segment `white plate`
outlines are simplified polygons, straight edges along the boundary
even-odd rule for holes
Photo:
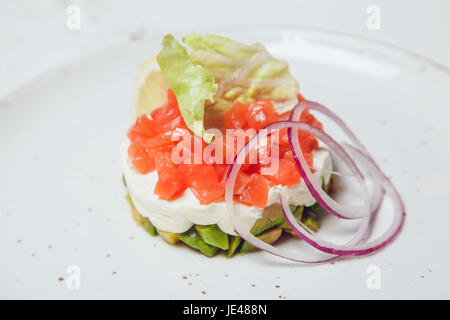
[[[365,40],[317,30],[257,26],[206,30],[247,42],[263,42],[275,56],[288,60],[305,96],[329,106],[345,119],[378,160],[403,195],[407,208],[407,218],[403,231],[393,244],[373,256],[311,267],[300,266],[263,253],[250,254],[228,259],[222,256],[209,259],[187,248],[169,246],[159,237],[151,238],[132,221],[124,196],[119,159],[119,150],[129,123],[131,88],[139,66],[160,48],[161,35],[141,41],[104,49],[44,75],[8,95],[0,103],[0,298],[184,298],[188,299],[237,298],[275,299],[284,298],[450,298],[450,260],[448,252],[450,217],[448,210],[449,190],[450,84],[449,72],[438,65],[402,50]],[[78,266],[81,273],[81,288],[68,290],[70,275],[66,273],[69,266]],[[381,289],[368,289],[367,282],[372,265],[379,267]]]

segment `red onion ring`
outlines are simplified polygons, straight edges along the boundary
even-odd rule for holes
[[[392,241],[400,231],[404,223],[405,211],[403,202],[397,190],[391,182],[371,160],[371,158],[365,152],[349,145],[347,147],[351,152],[362,160],[371,170],[376,178],[378,183],[382,186],[388,196],[390,196],[394,204],[395,213],[393,222],[385,233],[376,239],[370,242],[361,244],[341,245],[334,244],[323,240],[315,234],[309,233],[303,231],[305,227],[302,223],[297,221],[290,211],[286,200],[281,194],[281,207],[286,220],[296,234],[310,245],[319,250],[326,253],[344,256],[356,256],[369,254],[378,250],[384,247]],[[301,152],[301,150],[293,150],[293,153]]]
[[[367,240],[370,235],[370,229],[379,211],[384,200],[385,191],[381,185],[375,182],[374,189],[371,199],[371,215],[368,227],[360,242]],[[361,153],[356,153],[353,149],[351,145],[347,143],[343,143],[343,145],[346,149],[350,149],[349,151],[355,156],[364,164],[367,172],[372,178],[372,180],[376,182],[376,175],[374,174],[375,170],[381,171],[374,161],[370,158],[368,154],[366,154],[367,158],[364,159],[361,154],[365,152],[360,149]]]
[[[321,184],[314,180],[312,174],[311,170],[307,164],[302,152],[294,152],[294,150],[301,150],[298,137],[294,138],[293,139],[292,128],[288,128],[288,135],[295,162],[308,189],[319,205],[324,208],[327,212],[340,218],[353,219],[363,217],[367,215],[366,209],[361,207],[356,207],[344,206],[333,199],[323,190]],[[302,99],[294,108],[291,113],[290,120],[293,121],[299,121],[301,113],[307,107],[323,112],[332,117],[356,145],[360,148],[365,151],[365,149],[356,137],[340,118],[339,118],[324,107]],[[337,153],[342,159],[343,155],[341,152]],[[315,132],[322,130],[316,128]],[[362,177],[357,176],[358,180]],[[312,134],[318,137],[315,133]]]
[[[317,111],[325,115],[335,122],[358,149],[368,154],[368,153],[365,147],[360,141],[350,128],[346,125],[344,121],[329,109],[322,105],[318,103],[306,100],[302,100],[297,103],[294,107],[291,113],[289,120],[294,121],[300,121],[300,116],[304,109],[308,109]]]
[[[370,171],[376,170],[384,175],[381,170],[367,150],[354,133],[340,117],[324,106],[318,103],[306,100],[303,100],[298,102],[291,112],[290,120],[295,121],[299,121],[303,110],[308,109],[317,111],[323,114],[335,122],[350,140],[360,151],[366,155],[365,161],[371,162],[367,165],[372,168],[368,170],[369,174],[374,178]],[[385,192],[383,188],[379,184],[375,184],[375,189],[372,198],[372,220],[375,218],[383,201]],[[347,143],[342,144],[348,148],[352,146]],[[297,141],[293,141],[295,145]],[[291,138],[292,133],[289,133]],[[289,131],[293,131],[290,128]],[[360,160],[361,156],[359,156]],[[292,148],[292,141],[291,146]]]
[[[324,132],[304,122],[283,121],[271,124],[267,126],[256,135],[251,138],[237,154],[234,162],[231,166],[227,174],[225,192],[225,199],[228,211],[236,232],[239,236],[258,248],[273,254],[293,261],[305,263],[322,263],[336,258],[336,256],[324,255],[323,253],[314,259],[305,259],[304,255],[277,248],[259,239],[250,233],[248,228],[244,227],[240,222],[234,210],[233,195],[234,186],[238,172],[248,153],[256,146],[261,136],[267,136],[271,130],[275,130],[287,127],[306,131],[311,133],[327,144],[338,154],[361,183],[366,195],[368,192],[365,184],[364,177],[356,165],[345,150]],[[371,216],[371,201],[369,201],[369,209],[357,234],[350,244],[359,243],[366,234],[370,226]]]
[[[339,116],[334,113],[329,109],[319,103],[307,100],[300,100],[294,107],[291,113],[289,120],[294,121],[300,121],[300,116],[304,109],[308,109],[317,111],[323,114],[335,122],[356,147],[362,152],[366,154],[368,159],[367,160],[371,162],[371,166],[375,166],[379,172],[383,172],[382,171],[377,164],[373,158],[369,153],[364,145],[360,141],[354,133]],[[381,206],[382,199],[384,195],[384,190],[380,190],[383,194],[380,194],[381,198],[377,201]],[[344,142],[343,145],[350,146],[350,144]]]
[[[256,247],[278,256],[294,261],[312,264],[327,262],[344,257],[366,255],[381,249],[393,241],[400,231],[404,223],[405,212],[402,200],[397,190],[384,174],[353,132],[344,123],[340,118],[322,105],[308,101],[301,101],[295,107],[291,114],[291,121],[285,121],[271,124],[255,136],[239,151],[233,164],[227,174],[225,197],[227,208],[237,234]],[[365,196],[368,194],[364,176],[345,150],[323,131],[303,122],[296,122],[304,108],[312,109],[323,113],[336,122],[355,145],[343,144],[346,149],[363,165],[374,182],[374,189],[370,198],[368,214],[363,215],[353,207],[344,215],[340,212],[333,213],[340,218],[355,218],[359,215],[364,218],[352,239],[346,245],[337,245],[324,241],[312,233],[304,232],[308,229],[302,223],[298,223],[290,210],[282,192],[280,197],[282,210],[286,220],[293,230],[307,243],[319,251],[316,257],[307,259],[304,254],[284,250],[268,244],[251,234],[248,229],[242,226],[234,211],[233,192],[237,174],[246,156],[257,144],[261,135],[266,136],[270,130],[275,130],[287,127],[292,150],[297,165],[305,181],[306,174],[310,169],[306,162],[300,163],[303,156],[298,139],[293,139],[292,130],[303,130],[312,134],[327,144],[341,157],[363,187]],[[375,218],[383,202],[385,193],[393,199],[395,212],[393,222],[385,233],[376,239],[368,243],[363,243],[368,237]],[[315,193],[320,195],[318,186],[313,185],[314,179],[310,179],[311,194]],[[339,205],[330,198],[328,202],[334,207],[339,209]]]

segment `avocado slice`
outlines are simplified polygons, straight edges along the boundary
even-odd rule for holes
[[[306,227],[315,232],[316,232],[319,230],[320,226],[320,222],[318,216],[314,211],[310,209],[311,210],[306,210],[305,214],[301,217],[301,221]]]
[[[293,206],[291,205],[290,207],[291,211],[296,219],[299,220],[302,216],[304,208],[304,206]],[[290,229],[290,227],[288,223],[283,218],[283,223],[279,226],[283,229]]]
[[[128,193],[126,197],[125,197],[130,207],[133,219],[140,225],[144,224],[143,223],[143,216],[138,212],[133,203],[129,194]]]
[[[239,236],[230,236],[230,241],[229,248],[227,253],[227,257],[231,258],[239,246],[242,240],[241,239]]]
[[[157,228],[157,233],[168,243],[174,245],[178,243],[179,241],[179,234],[165,231],[158,229]]]
[[[327,194],[329,191],[329,190],[331,184],[331,180],[327,185],[325,182],[324,177],[322,180],[322,188]]]
[[[320,229],[320,224],[319,213],[325,211],[316,201],[312,206],[305,208],[301,207],[303,212],[300,212],[300,215],[296,215],[295,211],[294,216],[298,219],[307,227],[312,231],[316,232]],[[322,187],[325,192],[330,193],[335,192],[335,179],[333,175],[332,175],[328,184],[325,183],[323,179]],[[285,221],[280,227],[286,232],[295,237],[298,238],[296,234]]]
[[[309,207],[301,210],[300,214],[294,212],[294,216],[303,224],[309,229],[315,232],[319,230],[320,226],[320,222],[317,214],[314,210],[318,210],[315,206],[314,204],[312,207]],[[280,226],[283,230],[285,232],[297,238],[299,238],[295,232],[292,229],[287,222],[282,223]]]
[[[228,235],[221,230],[216,224],[212,225],[196,225],[195,228],[198,234],[199,234],[203,241],[210,245],[217,247],[223,250],[228,250],[229,246]]]
[[[279,204],[274,204],[264,209],[263,213],[261,218],[257,220],[249,232],[256,236],[273,227],[282,224],[285,220]],[[293,213],[298,207],[292,204],[290,207]]]
[[[148,233],[153,236],[156,236],[156,229],[147,217],[144,218],[137,210],[134,205],[129,194],[127,194],[126,199],[129,205],[131,210],[132,216],[137,223]]]
[[[150,221],[148,217],[145,217],[143,222],[143,226],[144,230],[148,233],[153,236],[156,236],[157,234],[156,228],[155,227]]]
[[[284,231],[283,232],[287,233],[288,234],[296,239],[300,239],[300,237],[290,228],[286,228],[282,230]]]
[[[287,222],[288,221],[284,221],[280,226],[281,229],[282,227],[283,232],[285,232],[297,239],[300,239],[300,237],[295,233]],[[304,206],[297,206],[293,212],[291,207],[291,210],[295,218],[299,221],[300,221],[304,211]]]
[[[192,228],[191,228],[187,231],[183,233],[179,234],[179,239],[186,244],[191,247],[198,250],[205,255],[209,257],[213,257],[217,252],[219,250],[217,247],[209,245],[204,241],[202,239],[193,226]]]
[[[279,227],[275,227],[263,233],[256,237],[258,238],[269,244],[272,244],[276,242],[280,237],[282,233],[282,229]],[[257,248],[252,245],[248,242],[244,241],[239,252],[244,253],[250,252],[257,249]]]
[[[326,187],[326,192],[329,193],[336,193],[337,191],[337,186],[336,177],[333,175],[331,175],[328,185]]]

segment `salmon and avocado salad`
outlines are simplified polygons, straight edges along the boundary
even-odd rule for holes
[[[346,255],[344,251],[338,254],[331,250],[320,250],[321,243],[314,238],[320,228],[322,216],[329,214],[346,219],[361,219],[361,227],[349,247],[361,245],[361,241],[370,229],[374,208],[384,197],[386,187],[381,184],[370,195],[365,187],[367,203],[360,206],[343,206],[330,197],[336,190],[332,158],[332,150],[340,155],[358,180],[365,180],[352,158],[358,158],[370,171],[373,160],[357,142],[355,147],[347,148],[338,144],[325,132],[322,124],[311,111],[318,111],[335,120],[341,120],[322,106],[308,101],[300,94],[299,85],[291,73],[287,63],[272,56],[262,44],[245,44],[222,36],[191,33],[178,40],[170,34],[164,36],[160,52],[143,64],[135,82],[132,107],[132,122],[121,151],[124,183],[132,216],[140,226],[152,236],[158,235],[169,244],[184,244],[209,257],[222,253],[229,257],[237,253],[245,253],[259,249],[296,261],[307,262],[322,262]],[[275,244],[283,236],[298,240],[304,240],[321,252],[315,261],[303,261],[300,254],[289,255]],[[373,181],[384,181],[380,175],[371,174]]]

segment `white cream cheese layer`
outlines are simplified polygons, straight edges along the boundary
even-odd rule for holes
[[[124,174],[130,196],[137,210],[144,216],[148,217],[155,227],[162,230],[175,233],[181,233],[187,231],[193,224],[205,225],[216,224],[226,233],[236,236],[224,202],[201,205],[190,189],[186,189],[180,198],[170,201],[161,199],[153,193],[158,177],[156,171],[143,175],[135,171],[129,160],[127,151],[130,142],[128,138],[121,149]],[[311,206],[316,202],[303,180],[298,184],[289,187],[280,185],[270,188],[267,206],[279,202],[279,197],[281,190],[287,190],[290,204],[297,205]],[[313,175],[319,182],[323,179],[325,183],[329,182],[332,163],[330,152],[324,148],[319,148],[313,151],[314,161],[314,167],[317,171]],[[261,217],[264,209],[236,204],[235,209],[236,213],[249,229],[253,226],[257,219]]]

